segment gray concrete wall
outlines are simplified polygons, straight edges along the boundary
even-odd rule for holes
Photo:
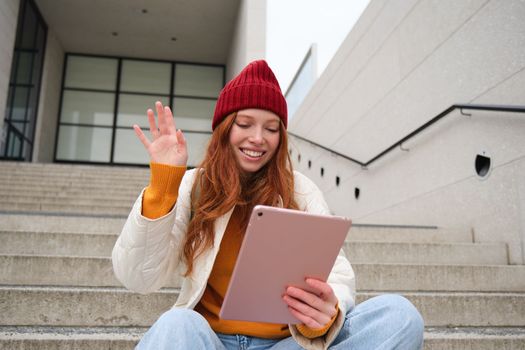
[[[231,80],[234,76],[238,74],[246,64],[253,60],[265,58],[266,44],[266,11],[267,5],[266,0],[251,1],[249,0],[241,0],[240,6],[231,46],[226,69],[226,77],[227,81]]]
[[[501,1],[497,0],[451,1],[423,0],[372,0],[365,12],[294,116],[290,127],[291,131],[358,160],[366,161],[455,103],[471,103],[525,105],[525,4],[519,0]],[[323,190],[334,213],[350,216],[357,222],[368,223],[429,225],[473,228],[477,241],[503,241],[508,243],[511,263],[523,265],[525,244],[525,179],[522,174],[525,169],[525,115],[490,112],[473,112],[470,118],[453,111],[451,115],[404,145],[409,151],[396,150],[366,169],[292,138],[292,155],[296,168],[312,178]],[[492,170],[485,179],[480,179],[473,168],[476,154],[483,152],[492,158]],[[355,187],[360,189],[360,199],[354,199]],[[340,177],[340,185],[336,186],[335,177]],[[320,175],[320,167],[324,167],[324,176]]]
[[[0,2],[0,109],[1,113],[0,118],[0,144],[4,137],[2,134],[4,119],[5,107],[6,107],[11,68],[16,35],[17,22],[19,7],[19,0],[6,0]]]
[[[64,60],[64,51],[53,30],[49,28],[48,32],[46,52],[44,62],[41,90],[40,95],[34,146],[33,153],[33,162],[53,162],[54,151],[60,98],[60,91]]]

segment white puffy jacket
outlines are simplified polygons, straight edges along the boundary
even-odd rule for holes
[[[142,211],[142,193],[136,201],[112,252],[112,259],[114,271],[119,281],[127,288],[133,291],[144,294],[157,291],[166,284],[167,280],[176,275],[182,276],[187,268],[180,258],[183,239],[186,233],[191,213],[191,190],[196,174],[195,169],[186,172],[182,180],[176,205],[169,213],[159,219],[149,219],[141,215]],[[301,335],[293,325],[290,326],[291,334],[300,345],[307,349],[326,349],[335,338],[343,324],[346,312],[354,306],[355,286],[354,271],[341,250],[335,263],[328,280],[338,299],[340,311],[339,316],[325,336],[313,339],[309,339]],[[201,255],[195,262],[192,276],[183,279],[179,296],[174,306],[193,309],[203,295],[223,236],[233,209],[215,221],[215,235],[213,247]],[[329,214],[329,210],[321,192],[313,182],[298,172],[294,172],[295,188],[295,199],[300,209],[317,214]]]

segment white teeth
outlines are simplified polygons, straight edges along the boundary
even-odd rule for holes
[[[242,152],[246,154],[251,157],[261,157],[263,154],[263,152],[259,152],[243,149],[242,148]]]

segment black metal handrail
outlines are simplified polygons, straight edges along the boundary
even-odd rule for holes
[[[512,112],[525,113],[525,106],[515,106],[493,105],[462,104],[461,104],[454,104],[421,126],[375,156],[369,160],[365,162],[360,161],[338,152],[300,136],[290,132],[287,133],[292,136],[328,151],[335,155],[358,164],[365,168],[380,158],[405,142],[441,119],[456,109],[460,109],[462,114],[467,115],[462,110],[480,110],[489,111]]]

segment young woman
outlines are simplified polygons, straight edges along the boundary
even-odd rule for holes
[[[152,109],[147,112],[150,128],[151,142],[137,125],[133,128],[151,157],[151,176],[149,185],[138,198],[112,252],[115,275],[128,289],[141,293],[155,292],[174,276],[182,278],[180,294],[173,308],[160,317],[137,345],[137,349],[343,349],[421,349],[423,334],[423,321],[414,306],[403,297],[392,295],[379,296],[354,306],[355,282],[352,267],[341,251],[327,281],[307,279],[315,293],[289,286],[283,293],[283,302],[301,323],[293,325],[220,320],[219,314],[252,208],[258,204],[262,204],[302,210],[318,214],[328,214],[329,210],[319,189],[305,176],[293,170],[287,151],[287,108],[277,80],[265,61],[259,60],[251,63],[221,90],[216,106],[212,124],[213,133],[202,164],[196,169],[186,171],[187,146],[183,133],[177,129],[170,109],[156,102],[157,120]]]

